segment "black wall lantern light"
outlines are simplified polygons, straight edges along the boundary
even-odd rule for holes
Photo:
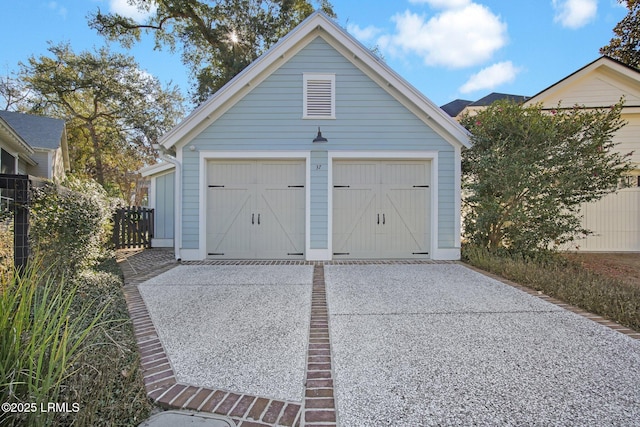
[[[318,127],[318,133],[316,137],[313,141],[313,143],[325,143],[329,141],[321,135],[320,127]]]

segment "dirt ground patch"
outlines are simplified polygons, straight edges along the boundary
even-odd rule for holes
[[[640,288],[640,253],[581,253],[579,254],[566,254],[567,258],[581,263],[583,267],[589,270],[633,284]]]

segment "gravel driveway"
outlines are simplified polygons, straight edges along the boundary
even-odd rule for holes
[[[363,266],[325,266],[335,380],[336,406],[339,424],[343,426],[514,425],[640,426],[640,342],[458,265],[408,265],[386,266],[367,265]]]
[[[368,265],[324,265],[331,354],[327,362],[312,362],[311,349],[325,344],[312,344],[309,318],[312,314],[312,282],[315,296],[316,283],[313,265],[181,265],[138,286],[179,383],[294,402],[302,404],[301,420],[324,416],[342,426],[456,426],[460,425],[567,426],[640,426],[640,342],[559,307],[456,264]],[[236,422],[253,426],[263,412],[252,410],[260,399],[238,412]],[[309,400],[310,382],[330,383],[330,394]],[[310,372],[311,365],[328,362],[327,372]],[[225,401],[213,412],[226,414],[233,406],[221,411]],[[313,297],[314,304],[324,303],[324,297]],[[259,422],[265,424],[266,411]]]
[[[313,266],[179,266],[138,286],[139,290],[147,306],[179,382],[201,386],[235,391],[284,400],[302,401],[303,395]]]

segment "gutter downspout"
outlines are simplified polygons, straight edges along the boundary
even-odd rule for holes
[[[174,205],[175,213],[174,236],[174,253],[176,261],[181,261],[182,233],[182,208],[180,203],[181,201],[182,188],[181,183],[181,164],[177,159],[166,154],[166,151],[162,145],[154,145],[154,148],[158,149],[161,153],[159,158],[175,166],[175,196]]]

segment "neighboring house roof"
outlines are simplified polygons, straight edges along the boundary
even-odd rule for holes
[[[640,130],[640,70],[606,56],[602,56],[540,92],[527,101],[525,105],[541,104],[544,109],[550,110],[560,108],[572,108],[576,106],[595,109],[606,109],[624,99],[624,103],[621,113],[621,117],[625,124],[621,129],[617,130],[613,138],[616,143],[616,151],[623,153],[630,153],[629,161],[635,166],[636,171],[640,170],[640,141],[638,137]]]
[[[459,113],[463,111],[465,107],[472,103],[473,101],[466,100],[460,99],[455,100],[439,107],[452,117],[456,117]]]
[[[175,165],[171,163],[167,162],[161,162],[156,164],[145,167],[137,171],[144,177],[153,176],[175,169]]]
[[[507,94],[494,92],[476,101],[470,101],[459,99],[457,99],[440,107],[441,109],[448,113],[452,117],[458,119],[465,114],[472,114],[484,109],[493,103],[499,100],[507,100],[518,103],[524,103],[530,98],[526,96],[509,94]]]
[[[161,137],[160,143],[166,148],[188,141],[206,128],[256,86],[287,61],[296,53],[318,36],[322,37],[352,63],[376,82],[384,89],[423,120],[449,143],[470,147],[468,132],[441,109],[391,69],[362,44],[323,13],[317,10],[213,95],[179,124]]]
[[[22,154],[27,156],[33,154],[34,152],[33,148],[11,127],[9,123],[0,116],[0,140],[11,146],[13,149],[18,151]]]
[[[640,108],[640,70],[627,65],[608,56],[602,56],[538,93],[526,101],[528,105],[542,102],[548,105],[562,101],[567,103],[566,107],[570,107],[577,103],[589,107],[606,107],[619,101],[621,96],[625,96],[625,109],[634,108]],[[584,87],[584,91],[576,91],[575,87],[579,85]],[[568,98],[570,92],[572,97]],[[598,94],[594,95],[595,90]]]
[[[494,102],[500,100],[508,100],[514,102],[519,103],[527,101],[530,97],[519,95],[507,94],[494,92],[476,101],[469,104],[469,106],[475,107],[478,106],[482,107],[491,105]]]
[[[0,113],[0,118],[4,119],[31,147],[38,149],[43,149],[54,150],[60,147],[65,128],[65,124],[64,120],[49,117],[39,116],[3,110]]]

